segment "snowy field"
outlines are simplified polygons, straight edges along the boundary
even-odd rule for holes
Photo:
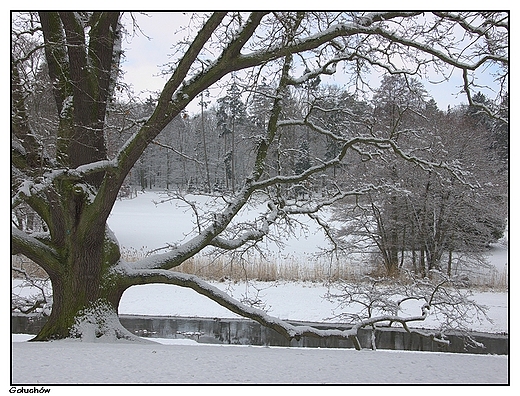
[[[157,192],[140,193],[134,198],[117,201],[107,223],[114,232],[121,246],[142,253],[162,248],[170,244],[181,243],[194,235],[192,231],[196,228],[192,210],[188,204],[179,200],[169,200],[165,194]],[[322,230],[307,217],[302,216],[298,218],[308,229],[295,228],[294,232],[295,236],[289,239],[280,238],[286,245],[283,249],[267,240],[263,246],[271,258],[281,257],[302,258],[302,262],[308,259],[321,248],[327,247],[324,242],[326,238]],[[490,261],[499,273],[507,272],[508,260],[507,250],[502,247],[493,252]],[[210,208],[223,204],[217,198],[190,195],[186,198],[202,208]],[[241,219],[250,219],[265,209],[262,203],[253,208],[249,207],[242,210],[239,214]]]
[[[216,345],[199,344],[192,340],[172,339],[154,339],[154,344],[90,343],[75,341],[57,341],[43,344],[25,342],[30,336],[13,335],[12,352],[12,380],[14,384],[176,384],[427,384],[507,384],[509,380],[509,357],[505,356],[396,351],[358,351],[347,349],[317,349]],[[148,285],[130,288],[122,298],[121,309],[122,314],[197,316],[206,317],[236,317],[232,313],[190,290],[167,285]],[[284,318],[319,321],[334,311],[334,305],[321,298],[325,290],[322,286],[300,283],[272,285],[257,282],[256,286],[271,315]],[[487,304],[493,323],[484,322],[475,326],[475,330],[494,332],[508,331],[507,293],[478,293],[474,296],[478,301]],[[237,297],[250,293],[244,284],[233,285],[232,293]],[[215,283],[219,288],[231,287],[223,283]]]
[[[73,341],[57,341],[43,345],[39,343],[13,342],[13,383],[37,385],[42,384],[193,384],[506,384],[508,380],[508,356],[501,356],[403,352],[336,349],[314,349],[215,345],[187,344],[102,344]],[[61,388],[52,388],[53,394]]]
[[[338,321],[329,319],[339,312],[335,303],[328,301],[323,298],[328,289],[324,286],[319,284],[299,282],[291,282],[274,284],[266,282],[251,282],[250,286],[244,283],[234,284],[210,282],[214,286],[227,291],[236,299],[259,297],[270,315],[283,319],[318,322]],[[123,296],[120,306],[120,313],[141,315],[164,316],[239,318],[239,316],[189,289],[168,285],[144,285],[130,288]],[[475,321],[472,326],[472,330],[490,333],[508,333],[508,294],[504,292],[474,292],[472,299],[488,308],[488,315],[491,321]],[[418,327],[433,328],[437,327],[437,321],[433,316],[424,321],[416,323]],[[420,314],[418,305],[416,311],[408,314]],[[337,289],[331,288],[332,293]]]
[[[189,238],[195,228],[195,218],[189,204],[180,200],[169,200],[168,196],[163,193],[155,192],[138,193],[135,198],[118,200],[107,222],[115,234],[121,246],[142,251],[154,250],[173,243],[181,243]],[[281,255],[307,255],[316,252],[319,247],[323,247],[325,238],[323,233],[315,228],[300,238],[286,241],[288,246],[281,251],[270,242],[265,245],[266,250]],[[201,208],[200,212],[216,207],[222,207],[223,203],[222,199],[204,196],[188,195],[186,198]],[[265,210],[265,205],[259,204],[257,206],[244,208],[239,214],[239,219],[252,219],[261,211]],[[300,217],[304,223],[313,224],[305,217]]]
[[[109,220],[109,224],[123,247],[139,250],[151,250],[186,239],[194,226],[191,208],[184,202],[177,200],[156,204],[166,198],[164,194],[148,192],[143,194],[138,194],[136,198],[117,201]],[[322,299],[327,290],[322,284],[307,282],[253,282],[249,285],[217,282],[212,284],[225,290],[237,299],[259,297],[271,315],[284,319],[322,322],[338,313],[335,304]],[[146,285],[133,287],[124,293],[120,306],[120,314],[181,316],[233,318],[237,316],[226,309],[191,290],[168,285]],[[492,323],[487,321],[474,323],[473,330],[494,333],[508,332],[508,292],[474,292],[474,299],[479,303],[488,307]],[[302,261],[323,246],[325,238],[321,231],[311,223],[309,230],[300,237],[286,241],[287,246],[282,250],[267,243],[266,249],[280,256],[302,257]],[[507,249],[496,246],[489,261],[502,273],[508,264]],[[209,206],[213,200],[207,197],[189,196],[190,199]],[[244,210],[241,217],[252,217],[257,210]],[[435,327],[435,319],[433,318],[420,326]]]
[[[156,339],[143,344],[113,343],[91,343],[76,341],[58,341],[46,343],[27,343],[28,335],[12,335],[12,357],[11,383],[27,390],[35,386],[65,384],[255,384],[509,384],[509,356],[471,355],[443,353],[391,351],[359,351],[343,349],[316,349],[215,345],[198,344],[194,341]],[[118,201],[109,222],[121,244],[126,247],[153,249],[182,238],[191,230],[189,212],[170,203],[156,207],[151,201],[158,197],[154,194],[144,194],[133,200]],[[270,315],[285,319],[315,321],[323,321],[335,313],[335,305],[321,298],[327,292],[323,285],[303,282],[279,283],[255,282],[251,285],[224,283],[213,283],[218,287],[228,290],[238,299],[252,295],[261,297]],[[121,314],[194,316],[205,317],[235,317],[237,316],[191,290],[167,285],[148,285],[130,288],[124,295],[120,307]],[[493,322],[474,323],[473,330],[489,332],[508,332],[508,294],[503,292],[475,292],[474,299],[489,308],[489,315]],[[312,233],[304,240],[295,241],[288,248],[291,254],[306,254],[319,245],[322,236]],[[507,265],[507,251],[497,252],[496,265]],[[70,394],[70,387],[52,387],[51,393]],[[100,391],[106,387],[92,389],[87,387],[85,392]],[[74,387],[75,394],[86,389]],[[114,387],[108,387],[106,391],[114,392]]]

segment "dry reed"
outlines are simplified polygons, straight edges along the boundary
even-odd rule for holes
[[[225,256],[198,255],[187,260],[173,270],[193,274],[209,281],[218,281],[229,280],[240,282],[252,280],[270,282],[276,281],[295,282],[299,281],[310,282],[360,282],[366,274],[382,274],[377,264],[336,259],[311,257],[307,258],[303,257],[262,257],[254,256],[248,259],[231,259]],[[506,267],[501,273],[494,269],[478,273],[469,274],[471,286],[490,288],[501,290],[508,290],[509,284],[509,275]],[[12,256],[12,267],[21,269],[31,276],[38,278],[46,278],[47,274],[32,261],[21,255]],[[122,249],[122,258],[127,261],[136,261],[146,256],[146,249]],[[18,278],[23,277],[22,272],[12,270],[12,278]]]

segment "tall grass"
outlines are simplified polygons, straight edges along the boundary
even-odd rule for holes
[[[193,274],[210,281],[217,281],[230,280],[238,282],[253,280],[270,282],[277,281],[295,282],[299,281],[310,282],[359,282],[367,275],[385,277],[384,267],[372,259],[346,259],[332,259],[325,257],[278,257],[274,255],[265,257],[254,256],[247,259],[233,259],[223,256],[198,255],[189,259],[173,270],[180,272]],[[489,268],[482,271],[465,271],[460,274],[467,276],[470,286],[491,288],[499,290],[508,290],[508,275],[507,268],[502,272]],[[135,261],[146,256],[145,250],[123,249],[123,258],[128,261]]]
[[[253,280],[271,282],[278,281],[295,282],[299,281],[310,282],[359,282],[366,274],[384,276],[384,270],[372,260],[354,260],[308,257],[278,257],[274,255],[266,257],[253,256],[247,259],[232,259],[222,256],[198,255],[187,260],[173,270],[196,275],[208,281],[220,281],[229,280],[239,282]],[[499,290],[508,290],[509,282],[509,276],[507,268],[500,272],[493,268],[480,271],[471,271],[466,274],[471,286],[491,288]],[[21,269],[30,276],[41,278],[47,278],[47,274],[33,262],[25,257],[19,256],[12,256],[12,267]],[[122,258],[127,261],[136,261],[146,256],[146,249],[128,249],[122,248]],[[12,278],[24,277],[20,271],[12,271]]]
[[[175,271],[193,274],[210,281],[232,280],[237,282],[250,280],[265,281],[298,281],[321,282],[325,281],[354,280],[359,279],[362,272],[360,266],[345,261],[315,258],[287,257],[282,258],[274,257],[263,257],[253,256],[246,259],[232,259],[222,256],[198,255],[187,260],[175,269]],[[135,261],[145,256],[144,248],[140,250],[132,249],[123,249],[123,258],[128,261]]]

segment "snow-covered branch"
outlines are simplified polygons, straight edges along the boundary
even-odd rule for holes
[[[308,81],[321,75],[331,75],[336,73],[336,66],[338,62],[352,59],[352,55],[346,55],[344,56],[337,56],[327,61],[324,65],[313,70],[306,70],[304,74],[297,78],[290,77],[287,84],[291,85],[300,85],[307,81]]]
[[[469,78],[467,70],[463,70],[463,82],[464,80],[463,88],[467,98],[469,104],[475,108],[477,108],[486,114],[490,117],[496,119],[500,121],[506,125],[509,125],[509,119],[500,116],[498,112],[493,112],[489,107],[482,103],[478,103],[473,100],[473,94],[470,88],[471,84]]]
[[[376,26],[372,32],[384,38],[393,43],[398,43],[410,48],[413,48],[430,55],[449,65],[461,70],[468,70],[472,71],[476,70],[487,62],[493,61],[505,64],[509,64],[509,59],[505,56],[490,54],[486,54],[474,60],[463,61],[464,58],[460,56],[454,56],[448,53],[445,53],[428,44],[422,43],[418,41],[404,37],[384,28],[381,26]]]
[[[51,170],[44,173],[40,178],[27,180],[23,181],[20,185],[16,193],[11,200],[12,207],[15,207],[28,198],[32,196],[35,196],[51,188],[53,184],[56,180],[68,180],[82,182],[84,177],[91,174],[116,168],[117,166],[116,162],[111,160],[102,160],[79,166],[74,169],[64,168]]]
[[[357,151],[361,154],[363,154],[359,147],[368,146],[383,150],[388,150],[392,151],[398,156],[409,162],[413,163],[426,170],[431,171],[435,169],[443,169],[452,173],[461,183],[468,184],[461,175],[460,169],[454,164],[426,160],[406,152],[400,148],[394,140],[369,136],[358,136],[351,138],[340,136],[329,130],[320,127],[308,120],[292,120],[279,121],[278,126],[299,125],[306,126],[323,135],[329,137],[342,144],[342,148],[339,154],[329,161],[324,161],[319,164],[315,165],[296,175],[278,175],[255,183],[256,188],[261,188],[276,184],[285,184],[296,183],[306,179],[315,174],[323,171],[340,163],[349,149]],[[371,153],[367,155],[371,158]]]
[[[218,248],[226,250],[235,250],[252,241],[259,241],[269,233],[270,225],[274,223],[279,214],[279,210],[274,203],[268,202],[269,213],[261,219],[261,227],[250,230],[247,230],[237,237],[230,239],[218,236],[213,239],[210,244]]]
[[[443,334],[449,330],[462,331],[468,334],[466,326],[478,316],[486,317],[486,308],[477,304],[469,298],[470,293],[462,289],[455,278],[450,278],[436,271],[432,271],[429,278],[417,278],[412,273],[398,281],[394,279],[365,277],[364,282],[352,283],[345,282],[341,285],[339,291],[329,291],[324,298],[339,303],[338,308],[342,311],[334,317],[344,320],[358,328],[372,326],[377,323],[386,322],[383,318],[387,318],[389,327],[394,323],[399,323],[407,332],[419,334],[424,337],[428,337],[440,343],[448,343]],[[428,330],[411,329],[409,323],[425,319],[430,315],[435,316],[440,322],[439,328]],[[421,316],[405,315],[410,310],[415,310],[420,308]],[[354,312],[349,312],[352,306],[362,307]],[[469,342],[474,342],[468,335]]]
[[[69,169],[68,173],[75,176],[82,177],[94,173],[111,169],[117,168],[117,163],[113,160],[102,160],[79,166],[75,169],[71,171]]]
[[[131,263],[132,268],[137,269],[172,268],[181,264],[187,259],[193,256],[208,246],[222,244],[240,243],[240,239],[245,239],[244,244],[249,239],[253,237],[254,233],[245,235],[236,242],[231,242],[221,238],[217,238],[228,226],[240,210],[247,202],[254,190],[248,181],[241,190],[227,204],[223,209],[213,215],[212,220],[203,228],[199,222],[199,230],[198,234],[186,242],[175,247],[170,251],[166,253],[150,256],[138,261]]]
[[[41,258],[44,257],[50,265],[59,266],[59,255],[55,250],[36,238],[14,227],[13,226],[11,233],[11,254],[22,254],[31,259],[37,262],[41,262]]]
[[[406,161],[413,163],[419,166],[423,169],[429,171],[436,169],[443,169],[453,174],[459,182],[472,186],[463,177],[463,173],[457,165],[453,163],[448,163],[441,161],[432,161],[421,158],[406,152],[398,146],[395,140],[370,136],[358,136],[354,138],[350,138],[338,135],[331,131],[318,126],[308,119],[302,120],[291,119],[278,122],[280,126],[297,125],[306,126],[319,133],[343,144],[342,153],[328,163],[324,163],[316,167],[328,167],[340,162],[346,150],[350,148],[357,151],[361,155],[367,154],[369,158],[373,155],[366,153],[361,150],[361,146],[369,146],[384,150],[389,150]],[[307,173],[314,173],[312,168],[307,170]]]
[[[12,266],[12,271],[17,273],[23,277],[21,283],[13,287],[11,301],[11,311],[14,312],[18,311],[24,314],[37,313],[47,316],[50,312],[52,304],[52,290],[50,290],[50,284],[49,279],[42,279],[34,277],[27,272],[26,270]],[[36,295],[34,294],[27,295],[24,292],[25,287],[31,291],[36,290]]]
[[[275,330],[289,339],[294,339],[298,340],[302,337],[324,338],[335,337],[351,340],[357,349],[361,349],[361,345],[357,339],[357,335],[360,329],[384,322],[393,323],[400,323],[408,332],[422,335],[443,343],[448,342],[440,338],[433,332],[423,331],[409,328],[407,323],[425,320],[429,310],[427,304],[422,307],[420,315],[404,317],[396,315],[384,315],[367,318],[354,323],[351,328],[343,330],[335,329],[322,330],[309,326],[296,326],[278,318],[269,315],[264,311],[244,304],[236,300],[225,292],[193,275],[164,270],[141,270],[131,269],[125,264],[121,263],[115,270],[119,275],[123,275],[135,285],[158,283],[175,285],[189,288],[207,297],[236,314],[256,321],[265,326]]]
[[[293,338],[298,339],[303,336],[326,337],[335,336],[343,338],[349,338],[355,335],[355,331],[343,330],[321,330],[313,328],[309,326],[295,326],[277,318],[271,316],[259,309],[245,305],[231,297],[225,292],[207,283],[193,275],[179,273],[171,271],[159,270],[152,270],[148,271],[140,270],[130,270],[126,269],[124,274],[134,280],[135,284],[162,283],[175,285],[192,289],[198,293],[207,297],[233,312],[244,317],[254,320],[265,326],[275,330],[289,339]]]
[[[456,22],[468,32],[472,34],[476,34],[479,36],[486,36],[487,39],[491,39],[489,34],[492,27],[494,26],[502,28],[509,30],[509,26],[508,17],[504,16],[501,20],[496,21],[486,18],[485,23],[478,25],[474,25],[461,15],[457,13],[449,12],[434,12],[435,15],[443,19],[448,19]]]
[[[387,13],[376,13],[372,14],[365,20],[363,24],[355,22],[347,23],[338,23],[320,32],[302,38],[296,37],[290,42],[271,46],[271,48],[252,52],[239,56],[238,62],[243,63],[244,67],[250,67],[256,64],[261,64],[280,57],[290,53],[291,54],[303,52],[314,49],[331,42],[336,38],[341,37],[346,37],[361,33],[371,33],[371,26],[374,22],[378,22],[394,18],[409,17],[418,13],[400,12],[389,12]]]

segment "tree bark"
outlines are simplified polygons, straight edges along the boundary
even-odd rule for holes
[[[57,268],[47,265],[45,261],[39,262],[49,275],[52,284],[53,294],[53,301],[52,310],[48,320],[40,332],[34,340],[45,340],[75,336],[82,337],[81,331],[74,329],[83,313],[102,305],[109,311],[117,313],[119,302],[126,287],[123,280],[111,272],[113,266],[117,264],[120,258],[119,245],[109,237],[109,231],[94,222],[87,222],[83,220],[76,229],[71,230],[66,242],[61,251],[65,252],[59,259],[61,265]],[[103,330],[101,326],[96,331],[99,336],[103,335]]]

